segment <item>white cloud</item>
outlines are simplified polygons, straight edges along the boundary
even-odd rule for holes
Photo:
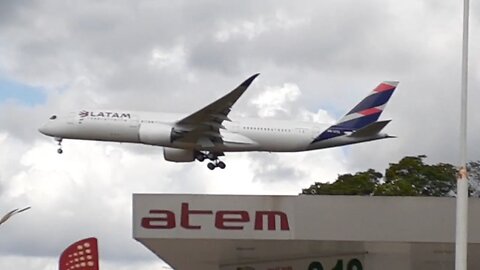
[[[246,38],[251,40],[263,32],[267,30],[267,29],[263,21],[264,20],[260,20],[256,22],[248,21],[244,21],[236,25],[228,25],[223,27],[224,29],[218,31],[215,35],[215,39],[220,42],[225,42],[232,38],[231,37],[236,35],[245,36]]]
[[[301,120],[307,122],[312,122],[324,124],[334,124],[335,120],[327,111],[320,109],[315,113],[311,112],[307,110],[303,109],[304,110],[300,110],[300,114],[299,115]]]
[[[13,255],[5,255],[7,256],[2,256],[2,260],[0,260],[0,269],[26,269],[45,270],[58,269],[58,258],[54,257],[19,256]],[[108,270],[129,270],[133,269],[140,270],[165,270],[172,269],[171,267],[157,259],[152,259],[148,261],[140,261],[128,262],[104,260],[100,260],[100,268]]]
[[[214,35],[216,41],[221,42],[226,42],[233,38],[239,38],[244,37],[251,40],[268,31],[277,30],[289,30],[301,26],[310,22],[309,18],[298,18],[292,17],[282,10],[278,10],[266,18],[262,16],[252,20],[244,20],[236,22],[224,22],[218,31]]]
[[[151,57],[149,63],[154,66],[158,68],[169,69],[182,69],[185,64],[185,60],[186,54],[184,50],[181,46],[177,46],[170,50],[166,50],[159,48],[155,48],[152,50]]]
[[[58,258],[36,257],[25,256],[11,255],[3,255],[0,261],[0,269],[35,269],[42,270],[53,269],[58,268]]]
[[[258,108],[258,112],[259,116],[264,117],[270,117],[274,116],[279,112],[288,113],[289,111],[288,106],[290,102],[296,101],[301,93],[299,88],[297,85],[290,83],[286,83],[281,87],[266,87],[266,90],[260,94],[254,99],[250,102]]]

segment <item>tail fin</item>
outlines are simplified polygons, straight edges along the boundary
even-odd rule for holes
[[[337,122],[336,127],[353,131],[359,129],[368,125],[378,120],[386,105],[397,86],[399,82],[382,82],[366,97],[351,110],[341,119]]]
[[[398,84],[396,81],[384,81],[377,86],[372,92],[359,103],[334,125],[329,128],[318,136],[313,142],[315,142],[351,133],[370,125],[378,120],[386,105],[392,95]]]

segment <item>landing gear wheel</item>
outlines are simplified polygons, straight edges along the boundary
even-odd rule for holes
[[[203,152],[199,151],[195,156],[196,159],[200,161],[207,159],[211,160],[212,161],[208,163],[207,166],[210,170],[213,170],[218,167],[218,168],[223,169],[226,167],[225,163],[218,159],[218,153],[212,152]]]
[[[214,164],[210,162],[210,163],[207,164],[207,166],[210,170],[214,170],[216,168],[215,164]]]
[[[58,143],[59,148],[57,149],[57,153],[60,154],[64,153],[63,152],[62,147],[61,149],[62,145],[61,144],[63,139],[61,138],[55,138],[55,139]]]
[[[220,161],[219,161],[216,166],[220,168],[221,169],[225,169],[226,165],[224,162]]]

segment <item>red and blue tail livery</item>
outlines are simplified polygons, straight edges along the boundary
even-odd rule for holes
[[[365,128],[377,122],[387,103],[392,95],[398,84],[396,81],[384,81],[377,86],[372,92],[359,103],[334,125],[323,132],[316,138],[315,138],[311,144],[341,136],[354,134],[355,132]],[[385,123],[382,128],[386,125]]]

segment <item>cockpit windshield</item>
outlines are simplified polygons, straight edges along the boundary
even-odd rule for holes
[[[56,115],[52,115],[49,119],[52,120],[54,120],[58,117]]]

